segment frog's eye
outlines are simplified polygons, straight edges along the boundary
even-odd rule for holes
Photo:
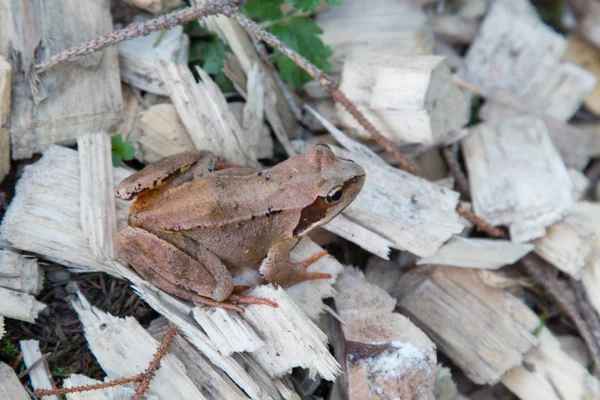
[[[330,205],[338,203],[342,198],[343,196],[343,186],[341,185],[337,185],[330,190],[325,199],[325,203]]]

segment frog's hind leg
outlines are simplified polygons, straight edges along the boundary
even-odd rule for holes
[[[292,238],[281,241],[275,244],[269,251],[266,258],[261,265],[259,271],[268,282],[276,283],[284,287],[288,287],[303,281],[321,279],[329,279],[333,277],[330,274],[305,271],[309,266],[323,257],[327,255],[327,251],[323,250],[305,260],[298,262],[292,262],[290,259],[290,253],[297,243],[299,239]]]

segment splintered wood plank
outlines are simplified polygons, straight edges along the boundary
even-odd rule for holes
[[[265,114],[278,140],[282,145],[289,156],[294,156],[295,152],[288,139],[293,136],[296,123],[293,113],[282,91],[277,84],[272,71],[263,64],[246,31],[236,22],[225,16],[212,16],[202,19],[202,23],[218,34],[230,47],[239,65],[237,73],[248,75],[256,63],[265,76],[265,101],[264,106]],[[192,5],[205,4],[210,0],[192,0]]]
[[[159,346],[159,342],[153,339],[134,318],[118,318],[91,306],[80,292],[77,301],[71,302],[81,321],[89,347],[104,371],[111,380],[135,375],[144,371],[148,366]],[[148,389],[148,393],[164,398],[190,399],[200,400],[205,398],[200,391],[187,376],[181,363],[173,354],[168,354],[161,360],[161,366],[152,380]]]
[[[477,125],[469,129],[469,135],[462,140],[462,147],[468,171],[473,205],[475,213],[493,225],[508,225],[512,241],[522,242],[544,236],[546,227],[558,221],[566,215],[573,203],[573,195],[569,174],[560,156],[553,145],[545,125],[541,119],[524,116],[508,119],[497,124],[486,123]]]
[[[203,393],[208,400],[248,399],[248,397],[221,371],[216,368],[199,352],[180,335],[176,335],[173,339],[169,351],[183,363],[188,376],[198,388],[202,388]],[[151,322],[150,326],[147,330],[155,340],[160,341],[165,334],[168,328],[168,321],[161,317]]]
[[[333,232],[370,250],[363,239],[368,236],[364,230],[357,236],[348,225],[348,221],[372,232],[374,242],[377,243],[378,255],[383,258],[387,258],[387,251],[383,252],[383,244],[390,243],[393,248],[409,251],[419,256],[424,257],[434,254],[444,242],[454,234],[460,233],[464,227],[455,211],[460,194],[401,170],[390,166],[367,147],[348,137],[312,110],[313,114],[319,118],[336,140],[349,150],[343,150],[336,146],[331,146],[336,155],[353,160],[363,167],[368,177],[359,195],[343,212],[346,226],[338,229],[337,217],[325,226],[325,229],[333,228]],[[302,142],[294,142],[304,151],[308,145]]]
[[[73,2],[65,2],[61,0],[45,0],[41,6],[28,0],[4,2],[0,9],[0,55],[5,57],[12,65],[12,106],[10,130],[13,160],[27,158],[57,142],[73,143],[80,134],[85,132],[112,131],[121,120],[123,111],[118,61],[116,49],[109,48],[75,62],[64,63],[37,76],[32,68],[34,64],[80,43],[113,32],[113,27],[108,0],[85,0]]]
[[[196,68],[203,82],[197,83],[187,65],[171,63],[160,59],[159,64],[159,70],[180,118],[197,150],[208,150],[229,161],[237,164],[252,167],[257,167],[256,155],[250,147],[239,124],[231,113],[220,89],[202,69]]]
[[[35,340],[22,340],[20,343],[20,347],[23,354],[23,362],[27,368],[32,368],[29,372],[29,378],[34,389],[55,389],[51,378],[51,374],[46,360],[39,362],[42,357],[41,351],[39,345],[39,341]],[[43,396],[41,400],[58,400],[57,396]]]
[[[0,180],[1,182],[10,170],[11,149],[10,146],[10,119],[12,103],[11,102],[11,87],[12,67],[0,53]]]
[[[600,382],[587,371],[586,367],[581,365],[563,350],[560,343],[550,330],[544,327],[539,334],[540,344],[525,354],[523,365],[510,370],[501,380],[504,385],[522,400],[537,400],[541,399],[556,400],[575,400],[600,398]]]
[[[116,211],[114,189],[115,185],[111,151],[111,140],[108,135],[101,133],[84,135],[77,140],[80,170],[80,204],[87,205],[81,208],[81,227],[87,236],[92,253],[98,260],[115,260],[117,256],[117,234]]]
[[[448,141],[451,132],[459,130],[469,121],[469,99],[453,82],[449,67],[444,58],[439,56],[418,56],[406,57],[387,52],[375,54],[368,53],[354,56],[344,63],[340,88],[365,114],[368,119],[389,139],[397,145],[413,145],[430,146]],[[353,129],[360,138],[370,138],[369,134],[341,105],[336,104],[339,121],[344,127]]]
[[[6,399],[17,400],[29,400],[31,399],[24,387],[21,384],[17,376],[12,368],[8,365],[4,363],[0,362],[0,398]]]
[[[34,323],[39,313],[46,308],[46,305],[38,301],[32,296],[28,294],[0,287],[0,297],[2,300],[0,303],[0,315],[10,318],[17,319],[23,321]]]
[[[433,255],[422,259],[417,262],[418,265],[441,265],[480,269],[496,269],[516,262],[535,248],[534,245],[526,243],[517,243],[506,240],[500,240],[467,238],[463,238],[459,236],[454,236]]]
[[[182,152],[191,151],[195,151],[196,149],[181,120],[174,105],[172,104],[156,104],[141,113],[139,126],[140,130],[140,135],[136,140],[141,148],[141,161],[148,163],[155,162],[164,157]]]
[[[169,95],[169,91],[164,85],[157,66],[160,59],[175,63],[187,65],[189,52],[189,36],[183,32],[183,26],[177,26],[168,30],[151,32],[146,36],[142,36],[117,44],[121,80],[135,87],[147,92],[163,95]],[[133,22],[143,22],[147,18],[134,18]]]
[[[343,322],[336,350],[336,355],[342,363],[344,370],[342,386],[348,400],[379,399],[430,398],[435,377],[437,360],[435,344],[405,316],[393,312],[396,302],[387,292],[373,284],[367,282],[359,270],[348,267],[336,283],[337,292],[335,296],[336,310]]]
[[[43,271],[39,266],[36,258],[18,253],[8,250],[0,250],[0,287],[11,289],[30,294],[35,295],[39,294],[43,287],[44,279],[44,275]]]
[[[509,370],[522,364],[524,354],[539,342],[532,333],[539,324],[539,319],[530,309],[516,298],[502,290],[489,287],[478,278],[476,271],[451,267],[440,267],[436,268],[420,268],[404,274],[394,292],[398,294],[398,306],[415,324],[425,331],[446,355],[474,382],[480,384],[495,384]]]
[[[558,119],[566,121],[579,109],[585,97],[595,87],[595,77],[590,73],[572,64],[559,62],[567,46],[566,40],[534,16],[524,13],[521,7],[516,7],[509,2],[492,2],[491,8],[484,20],[477,36],[469,48],[465,57],[466,67],[461,73],[465,80],[481,89],[486,96],[496,89],[504,89],[517,98],[529,104],[532,109],[547,113]]]
[[[577,170],[581,170],[588,164],[589,160],[587,152],[589,148],[585,134],[574,126],[565,123],[545,113],[533,111],[530,106],[512,96],[508,92],[501,90],[497,90],[490,94],[480,111],[479,115],[482,120],[494,123],[498,123],[510,118],[528,115],[542,119],[547,129],[553,143],[567,166]]]
[[[104,400],[108,399],[115,400],[128,400],[132,398],[135,392],[134,387],[122,385],[98,390],[71,393],[66,395],[67,400]],[[63,388],[68,388],[93,385],[104,382],[78,374],[71,374],[69,377],[63,380]],[[159,400],[156,396],[145,393],[146,400]],[[105,382],[110,379],[105,378]]]

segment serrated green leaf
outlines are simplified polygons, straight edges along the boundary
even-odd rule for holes
[[[332,66],[329,59],[334,52],[322,42],[318,35],[323,33],[322,29],[315,24],[312,20],[304,17],[295,17],[284,24],[278,24],[274,25],[270,28],[270,32],[277,37],[288,46],[296,51],[305,57],[318,67],[324,71],[328,71]],[[277,56],[275,60],[282,78],[287,81],[293,84],[294,87],[299,88],[305,83],[312,79],[308,74],[300,69],[295,63],[285,56]]]
[[[259,19],[263,21],[268,20],[274,20],[282,17],[281,7],[285,0],[248,0],[246,4],[242,7],[242,11],[248,18],[255,19]]]
[[[233,92],[236,90],[235,89],[232,82],[231,81],[223,72],[219,72],[219,73],[215,75],[214,80],[215,82],[219,87],[223,93],[228,93]]]
[[[229,48],[219,37],[215,36],[208,40],[196,41],[190,49],[189,63],[193,65],[200,65],[208,74],[216,74],[220,73],[228,56]]]
[[[288,4],[289,3],[295,8],[304,12],[314,12],[320,4],[320,0],[288,0]]]
[[[135,148],[132,142],[128,140],[124,141],[121,134],[116,134],[111,137],[112,160],[115,167],[119,166],[123,160],[127,161],[132,160],[135,153]]]

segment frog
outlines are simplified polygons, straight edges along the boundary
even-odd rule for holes
[[[208,151],[186,152],[168,156],[125,178],[116,188],[115,195],[124,200],[134,200],[130,208],[127,226],[118,233],[119,252],[139,275],[153,285],[170,294],[193,303],[244,311],[242,304],[265,304],[277,308],[276,302],[243,294],[249,286],[233,286],[233,276],[246,268],[258,269],[264,281],[286,287],[308,280],[332,278],[329,274],[307,271],[307,267],[327,254],[324,250],[301,262],[291,262],[290,253],[302,237],[324,225],[345,209],[361,191],[365,180],[365,171],[356,162],[336,156],[329,146],[320,144],[312,147],[304,154],[295,155],[269,168],[258,170],[227,162]]]

